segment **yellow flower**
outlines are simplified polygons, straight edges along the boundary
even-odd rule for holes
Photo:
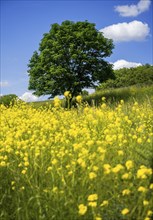
[[[146,192],[147,190],[145,187],[141,186],[138,188],[139,193],[140,192]]]
[[[147,216],[152,216],[153,215],[153,211],[149,210],[148,209]]]
[[[80,215],[84,215],[87,211],[87,206],[83,205],[85,204],[80,204],[79,207],[79,213]]]
[[[128,170],[132,168],[133,168],[133,161],[131,160],[127,160],[129,161],[126,161],[125,165]]]
[[[58,187],[53,187],[52,192],[55,193],[58,191]]]
[[[151,183],[149,187],[151,189],[153,189],[153,183]]]
[[[143,220],[152,220],[148,217],[144,217],[146,218]]]
[[[104,206],[108,206],[109,203],[108,200],[104,200],[100,206],[103,207]]]
[[[22,170],[21,172],[22,174],[26,174],[26,170]]]
[[[27,161],[25,161],[24,164],[25,166],[29,166],[29,162]]]
[[[127,215],[129,213],[129,209],[126,208],[122,210],[121,213],[123,215]]]
[[[145,205],[146,207],[149,203],[149,201],[145,200],[143,202],[144,207]]]
[[[97,176],[98,175],[94,172],[90,172],[89,175],[89,179],[91,179],[91,180],[96,178]]]
[[[137,178],[140,179],[146,179],[148,175],[149,176],[152,175],[152,169],[150,168],[144,167],[146,166],[141,166],[139,170],[138,168],[137,174]]]
[[[104,164],[103,166],[104,170],[104,174],[109,174],[111,172],[111,168],[110,164]]]
[[[55,97],[54,100],[54,107],[58,107],[57,108],[61,106],[61,100],[57,97]]]
[[[0,166],[5,167],[6,166],[6,162],[4,161],[3,160],[0,164]]]
[[[94,220],[102,220],[102,218],[98,216],[94,218],[96,219]]]
[[[57,164],[58,160],[57,162],[57,159],[53,159],[52,162],[53,165]]]
[[[99,170],[100,169],[96,166],[93,166],[93,171],[95,171],[95,172]]]
[[[124,155],[124,153],[121,149],[120,151],[119,149],[118,154],[120,156]]]
[[[130,194],[130,190],[128,189],[126,189],[122,191],[122,195],[124,196],[125,195],[129,195]]]
[[[97,202],[93,201],[94,202],[90,202],[89,201],[88,206],[95,207],[97,206]]]
[[[89,195],[87,200],[89,201],[93,201],[98,200],[98,195],[96,194],[93,194]]]
[[[140,138],[138,138],[137,141],[137,143],[141,144],[142,143],[142,139]]]
[[[129,179],[130,177],[129,173],[126,173],[122,175],[122,179]]]
[[[79,103],[83,102],[82,101],[82,97],[83,96],[79,95],[76,97],[76,101]]]
[[[66,98],[70,98],[71,96],[71,95],[70,91],[66,91],[65,90],[64,95]]]
[[[125,168],[120,164],[117,164],[113,169],[112,167],[112,172],[117,173]]]

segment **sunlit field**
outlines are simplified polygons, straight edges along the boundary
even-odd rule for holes
[[[0,162],[0,219],[5,220],[112,220],[151,220],[153,215],[152,209],[153,205],[153,131],[152,123],[153,119],[152,107],[148,100],[141,104],[136,102],[124,104],[122,100],[113,108],[109,107],[105,102],[105,98],[102,98],[100,107],[91,107],[81,103],[81,98],[77,97],[78,104],[77,108],[67,109],[60,107],[60,100],[55,99],[54,103],[54,107],[40,108],[36,109],[29,105],[22,103],[7,108],[1,105]]]

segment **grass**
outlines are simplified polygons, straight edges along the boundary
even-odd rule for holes
[[[134,102],[136,99],[139,103],[141,102],[142,103],[147,99],[152,105],[153,103],[153,86],[140,87],[136,86],[132,86],[130,87],[115,89],[109,89],[102,91],[97,91],[94,93],[90,95],[86,96],[83,97],[83,101],[88,103],[90,105],[98,106],[101,102],[101,98],[104,97],[106,98],[106,102],[110,104],[111,105],[113,105],[117,103],[121,100],[124,100],[124,102]],[[52,105],[53,107],[54,103],[53,100],[49,100],[45,101],[41,101],[30,103],[33,107],[38,108],[40,107],[45,108],[48,106]],[[63,98],[62,103],[63,107],[65,104],[64,105],[65,100]],[[75,100],[73,102],[75,105]]]
[[[89,105],[80,103],[77,108],[67,109],[60,107],[60,103],[56,98],[55,106],[35,108],[31,105],[21,104],[7,108],[1,105],[0,162],[0,199],[0,219],[7,220],[43,220],[125,220],[151,220],[152,216],[153,192],[153,166],[152,162],[153,144],[153,133],[152,126],[153,116],[151,103],[148,99],[139,103],[135,101],[131,102],[117,101],[113,108],[103,99],[97,108],[95,106],[91,107]]]
[[[101,99],[102,97],[106,97],[107,103],[108,101],[111,105],[112,104],[119,102],[120,100],[124,100],[126,102],[132,102],[136,99],[139,103],[143,103],[147,98],[152,104],[153,102],[153,85],[151,86],[142,87],[134,86],[129,87],[114,89],[109,89],[102,91],[97,91],[84,99],[86,101],[90,104],[94,101],[95,104],[98,105],[101,103]]]

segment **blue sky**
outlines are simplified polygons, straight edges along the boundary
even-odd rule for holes
[[[44,34],[50,30],[50,25],[54,23],[59,23],[59,24],[65,20],[78,21],[83,21],[87,20],[92,23],[95,23],[97,30],[102,31],[105,37],[113,38],[115,46],[113,53],[107,60],[114,64],[114,69],[118,69],[122,67],[129,67],[141,65],[148,63],[152,65],[153,63],[152,46],[153,6],[152,0],[103,0],[99,1],[93,0],[79,0],[43,1],[24,1],[20,0],[16,1],[1,0],[1,72],[0,85],[1,87],[0,94],[15,94],[24,99],[31,100],[37,100],[28,89],[28,82],[27,65],[34,51],[38,50],[39,44]]]

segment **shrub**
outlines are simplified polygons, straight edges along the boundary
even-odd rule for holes
[[[4,95],[0,97],[0,104],[2,104],[6,106],[10,106],[12,104],[13,106],[14,102],[18,99],[18,96],[14,94],[7,94],[9,95]]]

